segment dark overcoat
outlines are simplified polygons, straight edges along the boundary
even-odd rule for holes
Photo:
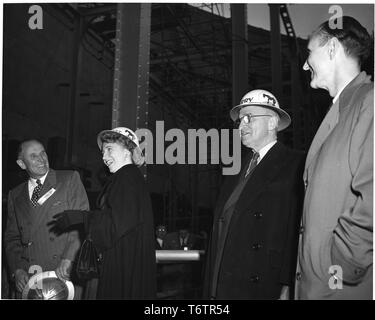
[[[305,155],[300,152],[294,151],[277,142],[266,154],[251,174],[235,206],[232,214],[227,222],[229,226],[222,236],[225,240],[219,247],[218,230],[224,205],[235,187],[241,174],[228,178],[223,187],[215,211],[214,222],[206,264],[204,293],[206,298],[227,299],[278,299],[283,285],[292,286],[295,269],[297,250],[297,245],[304,187],[302,176]],[[248,160],[244,162],[244,171]]]
[[[97,299],[154,299],[156,295],[156,266],[153,215],[149,193],[140,170],[133,163],[122,167],[110,177],[98,199],[100,210],[94,211],[89,216],[89,228],[93,242],[99,253],[102,257],[100,277],[98,283]]]

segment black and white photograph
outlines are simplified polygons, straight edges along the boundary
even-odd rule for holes
[[[178,318],[199,315],[233,316],[232,300],[373,300],[373,223],[374,3],[289,3],[101,2],[2,2],[2,66],[1,89],[2,119],[1,300],[143,300],[143,315],[165,315]]]

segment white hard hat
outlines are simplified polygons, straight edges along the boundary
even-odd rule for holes
[[[133,162],[138,166],[142,166],[145,161],[145,159],[140,148],[138,137],[136,135],[131,129],[124,127],[119,127],[109,130],[104,130],[99,133],[97,137],[97,142],[100,149],[101,151],[102,147],[102,143],[103,145],[102,138],[103,134],[107,133],[114,132],[125,137],[134,143],[136,147],[132,150],[132,156]]]
[[[257,106],[264,107],[271,110],[275,112],[279,115],[280,119],[278,129],[280,131],[288,127],[291,122],[291,118],[287,112],[280,108],[279,104],[275,96],[271,93],[265,90],[257,89],[258,90],[253,90],[244,95],[240,102],[240,104],[231,109],[230,114],[231,119],[234,121],[238,120],[240,110],[244,107],[251,106]]]
[[[139,141],[136,135],[131,129],[124,127],[119,127],[109,130],[104,130],[99,133],[97,137],[97,142],[100,149],[102,149],[102,135],[106,133],[113,132],[117,133],[123,136],[124,136],[130,140],[138,147],[139,147]]]
[[[63,280],[59,279],[54,271],[46,271],[44,272],[37,273],[30,278],[27,284],[24,288],[22,294],[22,299],[29,300],[73,300],[75,291],[73,283],[71,281]]]

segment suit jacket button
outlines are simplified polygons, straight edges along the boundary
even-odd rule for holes
[[[254,283],[258,283],[260,279],[258,275],[254,275],[256,276],[252,276],[250,279],[250,281]]]
[[[33,243],[34,242],[30,241],[27,243],[27,246],[31,246]]]
[[[53,255],[53,259],[56,259],[57,257],[57,255]]]
[[[300,281],[302,276],[300,272],[297,272],[296,275],[296,280],[299,281]]]

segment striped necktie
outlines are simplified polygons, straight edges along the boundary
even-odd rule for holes
[[[253,153],[253,155],[251,160],[249,164],[249,166],[246,172],[245,177],[246,178],[254,169],[256,167],[259,156],[259,153],[254,150]]]

